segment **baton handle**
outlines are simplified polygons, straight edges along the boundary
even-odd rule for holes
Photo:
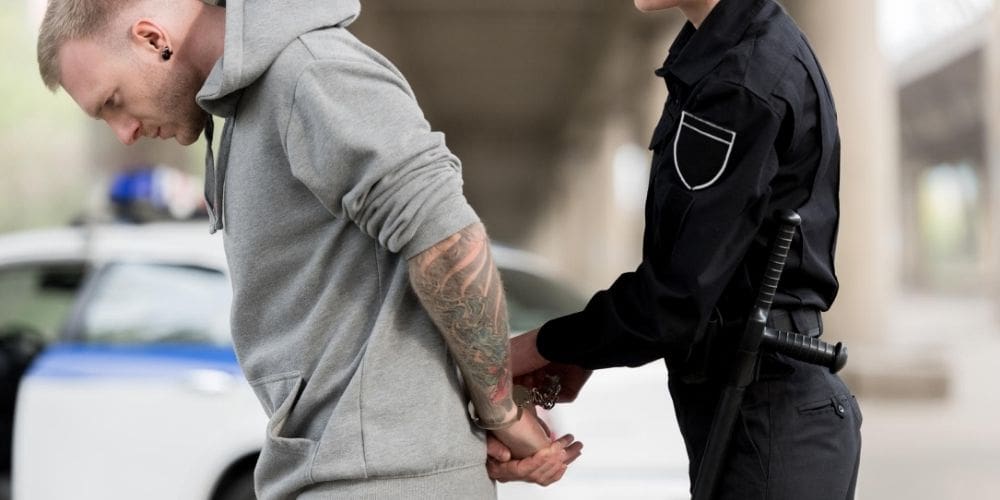
[[[836,373],[845,366],[848,358],[847,347],[840,342],[835,345],[830,344],[819,339],[797,333],[778,330],[770,328],[765,328],[761,345],[767,349],[806,363],[827,367],[831,373]]]
[[[762,311],[765,315],[769,312],[788,254],[796,230],[801,223],[801,218],[794,210],[782,209],[775,214],[775,218],[779,223],[779,227],[775,236],[755,306],[758,311]]]
[[[717,486],[745,390],[752,380],[760,346],[763,341],[766,321],[796,230],[801,223],[801,218],[795,211],[784,209],[773,214],[779,226],[773,240],[767,264],[753,310],[742,334],[729,381],[723,388],[718,401],[693,490],[693,500],[712,500]]]

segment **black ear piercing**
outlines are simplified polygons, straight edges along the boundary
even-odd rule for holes
[[[168,61],[171,57],[173,53],[169,47],[164,47],[161,52],[161,57],[164,61]]]

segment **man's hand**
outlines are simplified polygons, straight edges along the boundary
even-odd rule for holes
[[[518,459],[529,457],[549,446],[551,440],[548,429],[542,421],[537,417],[534,405],[524,408],[520,419],[508,428],[490,431],[490,435],[504,445],[509,451],[511,457]]]
[[[574,437],[568,433],[528,458],[511,460],[509,450],[499,441],[492,436],[488,437],[487,447],[488,451],[487,470],[490,478],[500,482],[517,481],[532,482],[543,486],[547,486],[561,479],[565,473],[569,464],[581,455],[583,444],[579,442],[574,442]]]

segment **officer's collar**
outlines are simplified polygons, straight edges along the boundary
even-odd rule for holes
[[[712,10],[697,30],[689,20],[684,26],[670,48],[668,56],[662,68],[656,71],[657,75],[664,77],[670,74],[690,86],[695,84],[718,64],[728,49],[732,48],[743,36],[750,23],[769,0],[721,0]]]

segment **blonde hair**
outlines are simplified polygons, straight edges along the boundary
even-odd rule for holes
[[[59,54],[61,47],[69,41],[87,39],[106,32],[112,20],[127,7],[143,1],[141,0],[49,0],[39,33],[37,48],[37,57],[40,74],[44,83],[50,90],[55,91],[60,85],[61,80]]]

